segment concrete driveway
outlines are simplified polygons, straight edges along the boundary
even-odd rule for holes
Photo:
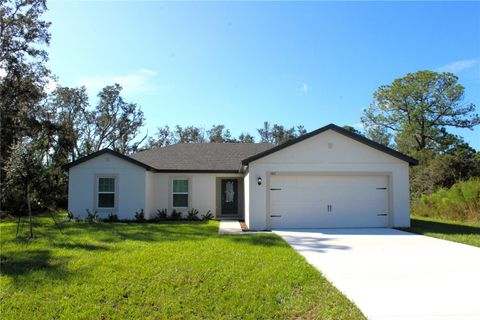
[[[324,274],[334,285],[356,304],[369,319],[480,319],[480,248],[390,229],[306,229],[302,230],[279,230],[273,231],[285,240],[311,264]]]

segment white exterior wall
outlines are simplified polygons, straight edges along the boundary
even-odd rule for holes
[[[217,214],[216,183],[216,178],[243,177],[243,174],[200,173],[152,173],[152,192],[149,198],[147,206],[146,217],[152,217],[157,213],[157,209],[166,209],[169,216],[173,208],[172,205],[172,180],[177,179],[189,179],[189,208],[175,208],[178,212],[185,212],[192,208],[198,209],[200,217],[210,210],[213,214]]]
[[[244,213],[245,221],[247,225],[250,225],[250,217],[252,216],[250,213],[250,183],[249,178],[250,180],[250,175],[248,171],[247,171],[244,178]]]
[[[389,176],[389,195],[390,219],[389,226],[394,227],[406,227],[410,226],[409,203],[409,164],[406,162],[344,136],[332,130],[328,130],[291,146],[249,163],[249,174],[245,179],[246,192],[248,180],[249,191],[246,214],[245,220],[249,228],[253,230],[260,230],[269,229],[270,225],[269,192],[269,182],[271,173],[294,173],[316,175],[334,174],[338,175],[379,174]],[[261,186],[256,185],[258,177],[262,178],[263,182]]]
[[[145,209],[146,187],[146,175],[147,171],[143,168],[110,154],[103,154],[69,169],[69,178],[68,209],[76,216],[82,218],[86,217],[86,209],[98,212],[101,218],[107,217],[108,213],[115,212],[120,219],[133,219],[136,212],[141,209]],[[111,175],[116,177],[116,209],[98,209],[96,202],[96,180],[99,175]]]

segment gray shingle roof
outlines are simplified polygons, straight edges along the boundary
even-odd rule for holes
[[[199,171],[238,172],[241,167],[241,161],[249,157],[272,148],[274,145],[266,143],[193,143],[189,144],[176,144],[165,147],[152,149],[143,151],[130,155],[130,157],[160,171]]]

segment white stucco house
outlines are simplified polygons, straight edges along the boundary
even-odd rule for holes
[[[66,166],[69,176],[68,210],[78,217],[85,217],[86,210],[97,211],[101,216],[113,212],[121,219],[133,219],[135,212],[144,209],[146,219],[153,217],[159,209],[181,212],[194,208],[204,215],[209,210],[218,218],[226,217],[243,219],[251,230],[266,230],[280,228],[406,227],[410,226],[409,201],[409,166],[418,164],[415,159],[337,126],[331,124],[280,145],[245,143],[215,143],[179,144],[143,151],[127,156],[105,149],[70,163]]]

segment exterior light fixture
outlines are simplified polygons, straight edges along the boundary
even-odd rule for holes
[[[259,186],[262,184],[262,178],[260,177],[258,177],[257,182]]]

